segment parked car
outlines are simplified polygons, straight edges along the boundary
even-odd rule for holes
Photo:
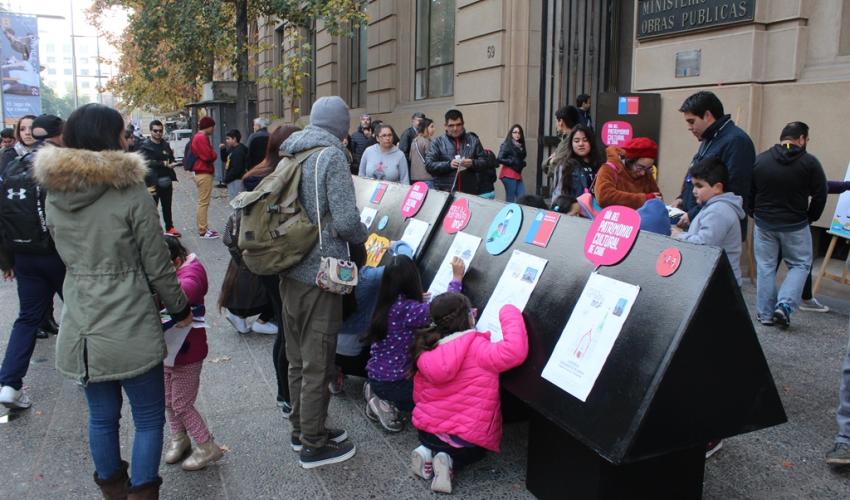
[[[170,132],[168,138],[169,143],[174,153],[176,161],[182,161],[186,145],[192,138],[192,129],[177,129]]]

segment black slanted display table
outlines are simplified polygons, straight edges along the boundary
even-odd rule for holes
[[[407,219],[402,218],[401,207],[410,186],[391,182],[367,179],[357,176],[352,176],[354,183],[358,209],[362,211],[364,207],[371,207],[377,209],[377,214],[374,221],[368,230],[369,234],[374,233],[394,241],[400,239],[403,234],[407,224]],[[427,246],[430,238],[439,227],[449,199],[449,193],[434,190],[430,190],[420,211],[413,217],[429,224],[428,230],[415,255],[416,260],[420,257]],[[371,202],[372,196],[379,184],[386,184],[387,188],[380,202],[376,204]],[[378,223],[384,215],[389,216],[387,225],[384,229],[378,230]]]
[[[546,249],[523,243],[537,209],[525,207],[522,227],[513,245],[498,257],[488,254],[482,241],[464,281],[464,292],[480,310],[484,308],[514,248],[549,260],[524,311],[529,333],[529,356],[524,364],[502,376],[502,386],[534,409],[529,436],[527,488],[539,498],[697,498],[701,497],[705,446],[709,440],[728,437],[783,423],[787,419],[746,307],[725,254],[719,249],[676,242],[664,236],[641,232],[630,254],[618,265],[598,269],[599,274],[639,286],[641,291],[585,403],[540,376],[594,266],[583,255],[583,245],[590,221],[563,215]],[[454,238],[438,225],[420,258],[423,286],[429,285]],[[467,199],[473,216],[464,232],[484,238],[491,221],[504,204],[462,194],[453,195]],[[663,278],[654,272],[657,256],[669,246],[680,249],[683,263],[671,277]]]

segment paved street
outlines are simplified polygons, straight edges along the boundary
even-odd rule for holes
[[[408,472],[409,453],[418,443],[412,429],[390,436],[364,417],[360,379],[348,379],[344,395],[332,399],[329,424],[347,429],[358,448],[355,458],[342,464],[304,472],[298,465],[297,455],[288,447],[289,425],[276,406],[271,350],[274,337],[254,334],[238,336],[214,306],[228,257],[220,240],[202,241],[194,233],[194,185],[182,170],[175,194],[175,220],[187,247],[199,254],[208,271],[211,290],[207,297],[210,352],[205,364],[198,404],[218,442],[228,448],[224,459],[202,472],[185,473],[176,466],[162,466],[163,498],[335,498],[421,498],[431,494],[427,484]],[[850,287],[827,282],[819,297],[834,310],[826,314],[798,312],[792,319],[793,327],[786,332],[759,326],[757,330],[789,418],[788,424],[727,440],[723,448],[706,466],[704,498],[790,498],[831,499],[848,497],[848,471],[831,471],[822,460],[832,443],[839,368],[847,345]],[[99,493],[91,478],[93,470],[86,438],[87,409],[81,388],[57,374],[53,367],[55,338],[39,341],[26,380],[33,407],[10,422],[0,424],[0,452],[3,474],[1,498],[97,498]],[[489,457],[456,477],[455,492],[459,498],[531,498],[525,487],[525,423],[506,425],[502,454]],[[18,308],[14,284],[3,282],[0,286],[0,348],[4,349]],[[209,218],[221,229],[227,212],[224,189],[215,191]],[[125,404],[122,432],[125,458],[129,458],[132,421]],[[754,305],[754,286],[747,280],[744,290],[751,312]],[[717,370],[723,369],[723,360],[717,360]]]

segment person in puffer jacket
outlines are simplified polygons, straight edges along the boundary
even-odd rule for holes
[[[453,471],[483,458],[485,450],[498,452],[502,431],[502,420],[499,391],[499,374],[521,364],[528,354],[527,332],[521,311],[512,305],[504,305],[499,312],[503,341],[492,343],[490,332],[481,332],[474,329],[477,311],[471,307],[470,300],[460,293],[448,292],[435,297],[431,304],[430,313],[433,321],[430,327],[417,333],[412,352],[414,359],[414,399],[413,424],[418,429],[421,446],[413,450],[411,465],[413,473],[425,479],[432,479],[431,490],[437,492],[452,493],[451,479]]]

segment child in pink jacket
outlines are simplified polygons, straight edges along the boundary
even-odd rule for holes
[[[413,348],[415,374],[413,424],[419,431],[421,446],[412,451],[412,471],[425,479],[433,478],[431,489],[436,492],[451,493],[451,479],[453,468],[459,468],[483,458],[485,449],[498,452],[502,431],[502,420],[499,391],[499,374],[521,364],[526,358],[528,351],[527,335],[522,313],[513,305],[505,305],[500,311],[500,321],[504,340],[492,344],[489,333],[474,330],[476,312],[465,295],[450,292],[439,295],[431,303],[430,314],[433,321],[429,328],[417,332]]]
[[[166,449],[165,460],[167,464],[174,464],[182,461],[182,469],[189,471],[200,470],[223,456],[223,452],[215,442],[203,418],[195,407],[195,403],[199,389],[201,369],[208,352],[207,338],[205,328],[192,326],[175,358],[173,366],[165,366],[164,371],[166,415],[170,425],[172,437]],[[204,297],[208,289],[208,282],[205,269],[195,254],[189,254],[176,237],[167,237],[166,240],[181,288],[186,295],[192,310],[193,322],[204,323]],[[182,460],[191,448],[192,453],[187,459]],[[196,444],[192,450],[190,435]]]

